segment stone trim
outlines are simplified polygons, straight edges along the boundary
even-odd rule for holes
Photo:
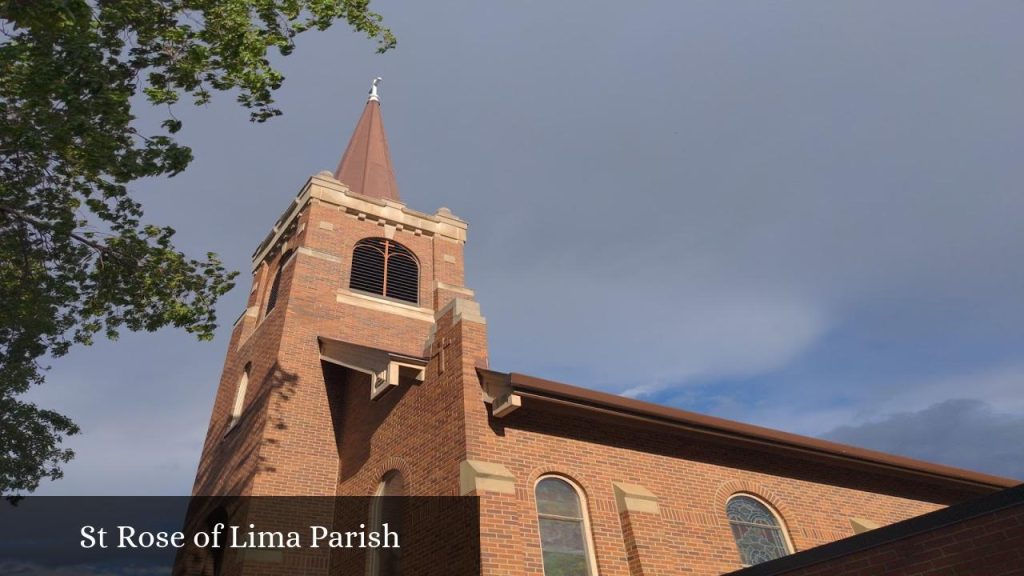
[[[462,298],[455,298],[434,314],[434,320],[438,320],[448,313],[452,309],[454,312],[452,323],[453,326],[463,320],[481,324],[486,324],[486,320],[481,314],[479,302]]]
[[[245,309],[234,322],[233,325],[235,328],[245,317],[252,318],[257,318],[258,316],[259,306],[250,306]]]
[[[434,323],[435,313],[428,308],[413,306],[357,293],[344,288],[339,288],[336,293],[336,301],[342,303],[365,308],[377,311],[390,313],[414,319]]]
[[[305,246],[297,248],[297,254],[298,253],[340,264],[343,262],[342,258],[328,253],[311,249]]]
[[[282,236],[293,227],[298,216],[308,204],[317,202],[334,206],[345,213],[357,218],[372,220],[397,230],[404,230],[417,235],[426,235],[460,243],[466,242],[467,224],[444,207],[432,215],[409,209],[404,203],[358,195],[328,174],[319,174],[310,177],[290,205],[278,219],[268,234],[253,253],[253,270],[257,267],[281,240]]]
[[[492,492],[506,494],[515,494],[515,477],[504,465],[476,460],[466,460],[460,463],[460,495],[466,495],[476,491],[478,496],[481,492]]]
[[[492,406],[492,415],[497,418],[502,418],[522,407],[522,397],[514,392],[507,376],[497,376],[493,373],[482,371],[478,369],[477,374],[481,387],[482,397],[485,403]]]
[[[616,482],[612,482],[617,504],[620,512],[660,514],[660,510],[657,496],[641,485]]]
[[[318,342],[321,360],[345,367],[368,375],[370,383],[370,397],[373,401],[383,394],[399,385],[400,371],[403,368],[415,370],[414,379],[422,383],[424,378],[427,359],[392,353],[384,350],[324,337],[318,337]]]
[[[850,517],[849,521],[854,534],[858,534],[879,528],[881,524],[870,520]]]
[[[518,409],[522,406],[522,400],[520,396],[515,394],[507,394],[494,399],[492,403],[492,415],[496,418],[503,418]]]
[[[464,287],[449,284],[439,281],[435,281],[434,284],[435,289],[444,290],[466,295],[467,297],[471,298],[475,296],[475,292],[471,289]]]

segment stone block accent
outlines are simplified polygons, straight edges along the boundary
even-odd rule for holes
[[[632,484],[617,482],[613,483],[616,501],[619,508],[620,512],[634,512],[656,514],[660,514],[660,510],[657,496],[642,486],[636,484]]]
[[[467,460],[460,463],[460,495],[467,495],[475,492],[478,495],[484,492],[493,492],[505,494],[515,494],[515,478],[504,465],[481,461]]]

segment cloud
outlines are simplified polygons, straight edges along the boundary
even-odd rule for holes
[[[746,6],[665,2],[597,12],[570,1],[541,16],[515,3],[463,3],[449,11],[416,2],[384,16],[407,46],[379,58],[337,58],[373,51],[356,33],[302,35],[297,53],[282,63],[287,82],[278,97],[286,115],[254,128],[228,96],[205,107],[176,109],[197,161],[174,179],[147,180],[135,186],[152,222],[176,225],[181,245],[194,254],[218,251],[232,269],[248,270],[248,257],[309,174],[335,167],[361,108],[369,78],[383,75],[386,125],[402,195],[411,208],[431,212],[444,204],[469,222],[465,277],[487,316],[491,366],[662,401],[812,435],[893,413],[916,414],[952,398],[972,397],[1008,413],[1024,413],[1024,303],[1023,165],[1017,156],[1024,147],[1023,78],[1013,57],[1024,50],[1018,26],[1024,6],[1007,3],[890,3],[885,13],[866,3]],[[220,307],[222,326],[212,346],[146,333],[62,357],[33,397],[81,422],[84,434],[71,440],[79,455],[50,493],[189,493],[233,320],[245,308],[246,274]],[[140,122],[158,126],[165,110],[140,108]]]
[[[966,374],[954,374],[939,378],[886,386],[884,390],[878,389],[872,391],[876,396],[870,407],[873,413],[887,413],[923,410],[939,401],[960,398],[977,399],[998,407],[1003,413],[1024,414],[1024,396],[1021,392],[1024,387],[1024,364],[1008,364]]]
[[[828,318],[813,302],[785,293],[759,292],[724,285],[714,289],[685,285],[666,278],[664,284],[638,291],[633,278],[598,274],[588,278],[586,272],[564,268],[545,272],[543,282],[533,282],[534,274],[507,279],[503,286],[517,295],[515,300],[488,299],[482,307],[486,316],[492,309],[502,322],[492,333],[491,347],[497,369],[524,370],[527,365],[550,378],[567,377],[578,384],[638,397],[701,378],[746,376],[778,368],[796,359],[828,329]],[[531,305],[517,315],[511,308],[523,300]]]
[[[1013,478],[1024,479],[1024,414],[1010,414],[996,411],[986,402],[970,399],[953,399],[933,404],[920,411],[893,414],[884,418],[854,426],[841,426],[824,435],[828,439],[840,442]]]

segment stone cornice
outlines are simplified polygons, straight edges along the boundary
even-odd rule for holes
[[[438,237],[450,241],[462,243],[466,241],[467,223],[454,215],[446,208],[442,208],[432,215],[410,209],[400,202],[358,195],[325,171],[309,178],[288,208],[280,217],[252,256],[254,271],[294,228],[298,217],[309,204],[316,202],[337,207],[352,217],[374,221],[382,225],[424,236]]]

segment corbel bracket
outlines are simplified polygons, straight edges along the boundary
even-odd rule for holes
[[[502,418],[510,414],[522,406],[522,399],[512,388],[510,375],[478,369],[478,376],[480,380],[484,401],[492,406],[492,415],[497,418]]]

